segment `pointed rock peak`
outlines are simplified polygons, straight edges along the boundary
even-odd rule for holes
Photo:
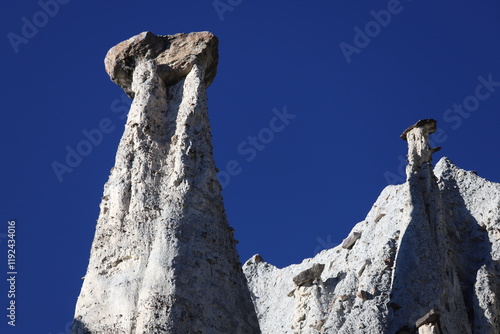
[[[469,171],[463,169],[459,167],[455,164],[447,157],[442,157],[436,165],[434,169],[434,173],[436,177],[442,180],[445,179],[453,179],[458,177],[462,179],[467,176],[473,178],[482,178],[476,173],[478,172],[473,170]]]
[[[449,158],[445,156],[441,158],[436,165],[436,168],[441,165],[450,167],[451,168],[458,168],[454,162]]]
[[[460,169],[447,157],[443,157],[437,162],[435,167],[434,170],[435,175],[439,177],[439,176],[447,171],[455,169]]]
[[[154,61],[157,73],[167,86],[171,86],[183,79],[191,70],[194,64],[201,65],[205,71],[204,81],[207,88],[212,82],[216,74],[218,61],[218,38],[211,33],[206,32],[182,33],[172,35],[158,36],[150,32],[143,32],[127,40],[120,43],[109,50],[105,58],[105,68],[112,81],[119,85],[132,99],[135,95],[132,86],[134,68],[139,61],[146,59]]]

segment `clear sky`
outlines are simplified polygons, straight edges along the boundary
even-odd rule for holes
[[[436,118],[441,132],[433,138],[443,149],[435,157],[447,156],[462,168],[477,171],[480,176],[500,183],[499,133],[500,111],[500,4],[493,0],[290,1],[208,0],[158,1],[26,0],[5,2],[0,15],[2,94],[1,148],[0,278],[0,333],[66,334],[89,258],[103,187],[112,168],[129,101],[104,71],[103,60],[108,48],[143,31],[164,34],[209,30],[220,38],[220,59],[217,76],[208,91],[215,158],[224,184],[223,194],[230,223],[235,228],[242,263],[258,252],[269,262],[280,267],[294,263],[341,242],[357,222],[363,220],[382,189],[390,183],[401,183],[407,144],[398,137],[405,128],[422,118]],[[7,277],[7,221],[16,220],[16,328],[6,324],[9,304]],[[86,135],[98,128],[103,138],[90,144]],[[68,149],[83,152],[80,157],[67,162]],[[57,174],[53,168],[55,161],[72,170]]]

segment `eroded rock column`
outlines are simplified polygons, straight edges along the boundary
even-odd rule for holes
[[[408,142],[408,163],[406,171],[407,171],[407,180],[410,178],[411,174],[415,172],[416,170],[427,166],[432,160],[432,154],[441,149],[441,147],[431,148],[430,145],[429,135],[437,131],[436,121],[432,119],[423,119],[406,129],[401,136],[402,139]]]
[[[110,50],[106,58],[106,69],[112,79],[134,99],[117,153],[115,165],[105,186],[88,268],[76,308],[73,333],[260,333],[244,276],[239,262],[231,229],[226,218],[212,154],[211,137],[206,104],[206,88],[215,76],[217,64],[217,38],[208,32],[159,36],[146,32],[119,44]]]
[[[401,238],[400,246],[396,254],[390,303],[398,307],[391,307],[389,332],[403,332],[407,329],[411,330],[418,328],[419,333],[470,333],[467,315],[455,266],[453,255],[448,251],[451,247],[448,235],[453,232],[445,215],[441,194],[431,164],[432,154],[441,148],[431,148],[429,135],[436,131],[436,120],[426,119],[419,121],[403,132],[401,138],[408,142],[408,156],[407,177],[408,197],[409,216],[405,217],[405,228]],[[419,322],[429,312],[435,315]]]

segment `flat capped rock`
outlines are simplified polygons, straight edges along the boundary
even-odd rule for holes
[[[204,67],[205,73],[204,81],[207,88],[212,82],[216,74],[218,61],[218,38],[211,33],[206,32],[182,33],[172,35],[158,36],[150,32],[143,32],[129,39],[118,44],[109,50],[105,58],[105,68],[112,81],[119,85],[132,99],[135,94],[132,89],[132,75],[138,61],[145,59],[154,60],[158,74],[168,87],[183,79],[190,71],[195,63]]]
[[[404,140],[406,141],[407,139],[407,134],[412,130],[415,128],[419,128],[420,127],[429,129],[428,130],[428,134],[431,134],[436,132],[437,128],[436,123],[437,125],[437,121],[433,119],[422,119],[417,122],[409,127],[402,133],[400,137]]]

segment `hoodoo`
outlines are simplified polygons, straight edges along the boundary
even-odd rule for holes
[[[117,45],[108,52],[105,63],[108,74],[133,100],[123,135],[118,148],[115,165],[105,186],[88,268],[77,304],[71,333],[260,333],[251,299],[239,261],[232,232],[226,217],[212,153],[211,136],[206,103],[206,89],[215,77],[218,59],[217,38],[209,32],[161,36],[145,32]]]

